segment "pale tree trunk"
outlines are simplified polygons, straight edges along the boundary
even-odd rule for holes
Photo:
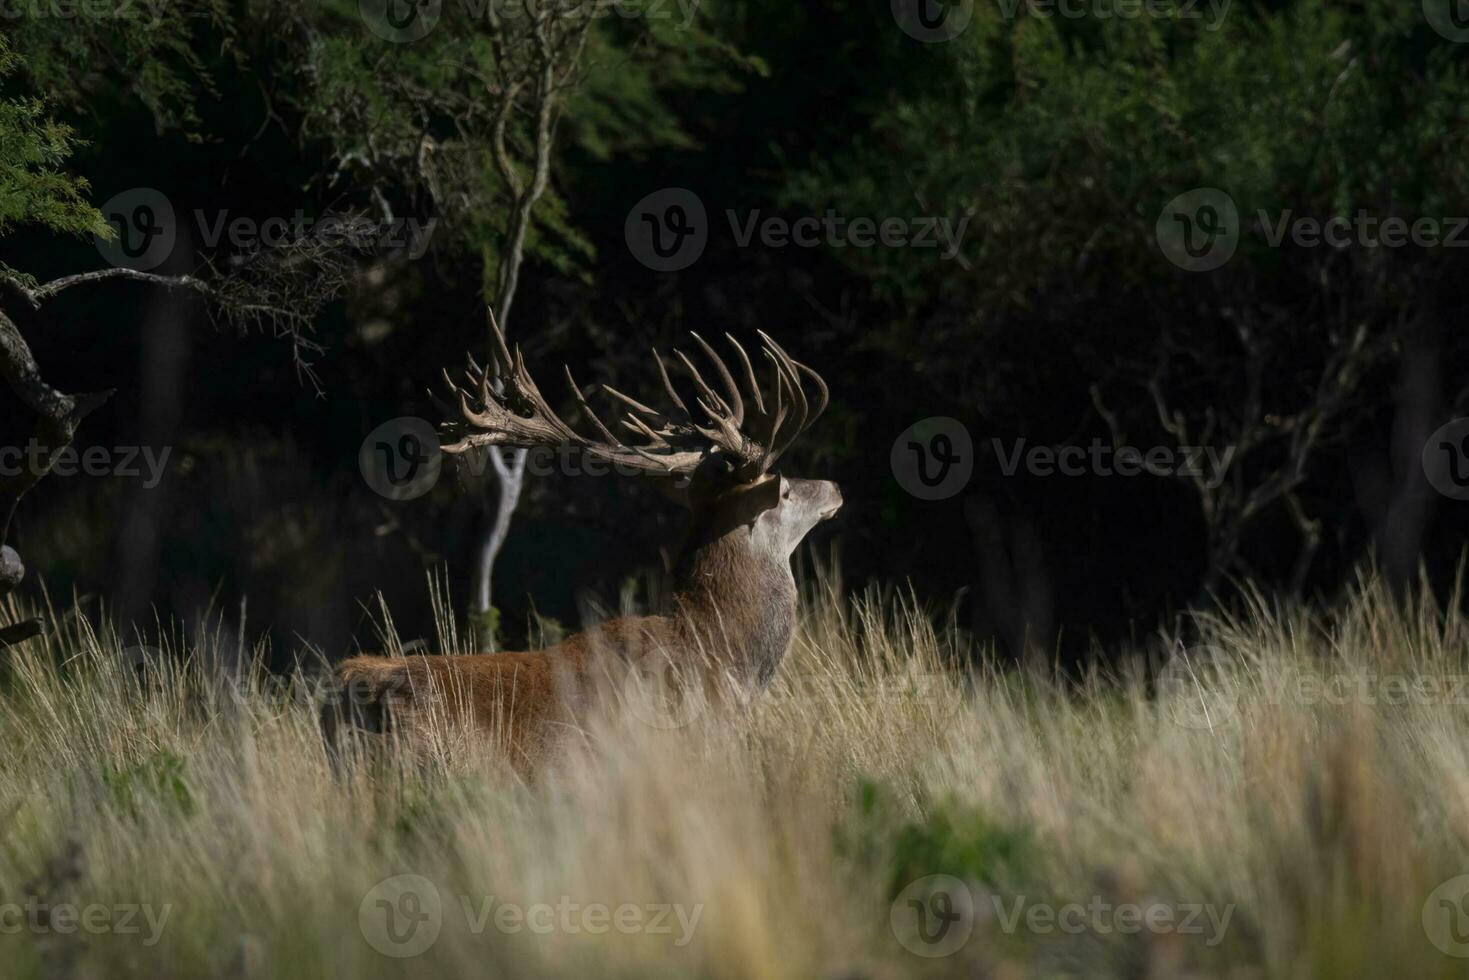
[[[493,518],[480,544],[475,580],[472,624],[477,648],[486,651],[494,651],[498,644],[493,602],[493,575],[495,566],[506,539],[523,491],[528,452],[523,449],[502,450],[494,447],[487,450],[495,477],[494,484],[485,501],[487,511],[493,506]],[[516,201],[506,250],[498,269],[496,321],[502,330],[506,330],[523,255],[524,239],[530,212],[544,187],[533,186]]]
[[[513,199],[504,245],[496,269],[493,301],[497,325],[508,337],[510,315],[519,281],[526,237],[535,206],[547,188],[560,96],[578,65],[590,24],[589,18],[568,36],[566,46],[558,50],[548,37],[549,22],[540,18],[533,20],[533,39],[538,63],[532,77],[514,77],[507,73],[501,77],[502,100],[495,121],[492,143],[494,164]],[[488,450],[495,478],[493,519],[480,545],[476,572],[472,621],[478,648],[492,651],[497,645],[494,626],[493,573],[523,491],[528,452],[523,449],[499,450]],[[512,159],[505,131],[518,101],[516,95],[529,87],[535,122],[533,149],[528,180]],[[511,58],[497,17],[491,16],[496,61],[504,71]]]

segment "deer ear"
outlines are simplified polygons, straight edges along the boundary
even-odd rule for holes
[[[780,502],[781,480],[775,476],[768,476],[756,483],[737,486],[716,497],[711,503],[718,516],[716,522],[725,531],[744,525],[753,524],[761,514],[778,506]]]
[[[760,515],[780,505],[781,481],[780,477],[768,477],[758,482],[736,486],[721,493],[699,492],[701,488],[696,484],[690,488],[691,524],[684,548],[697,547],[723,536],[739,528],[753,525]]]

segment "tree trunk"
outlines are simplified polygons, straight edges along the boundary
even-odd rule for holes
[[[493,522],[481,545],[475,585],[476,647],[488,652],[498,647],[493,610],[493,570],[508,533],[524,484],[524,473],[528,452],[522,449],[509,450],[504,456],[499,449],[490,449],[490,456],[496,475],[497,496]]]

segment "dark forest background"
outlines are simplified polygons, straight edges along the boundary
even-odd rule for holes
[[[1297,1],[1183,6],[971,2],[944,5],[827,1],[708,3],[604,7],[567,72],[545,193],[531,213],[509,332],[559,406],[572,410],[558,368],[635,393],[652,391],[647,348],[680,346],[687,330],[752,339],[761,327],[828,378],[833,405],[787,460],[785,473],[838,480],[848,501],[840,520],[817,531],[806,559],[838,553],[846,584],[904,583],[1013,657],[1027,645],[1070,659],[1148,632],[1174,612],[1250,581],[1267,595],[1332,595],[1371,560],[1401,588],[1425,569],[1440,590],[1455,576],[1469,509],[1426,479],[1421,458],[1432,433],[1469,411],[1466,249],[1469,171],[1469,24],[1451,3]],[[121,622],[180,621],[268,635],[278,650],[373,645],[369,600],[380,590],[405,636],[432,632],[426,572],[446,566],[455,608],[467,608],[477,551],[494,512],[492,487],[449,466],[432,493],[402,502],[379,496],[358,469],[364,438],[397,416],[443,417],[425,391],[468,350],[481,351],[517,197],[492,160],[503,42],[530,44],[475,5],[446,0],[426,37],[393,42],[371,29],[370,1],[184,0],[61,17],[52,5],[18,5],[0,21],[0,257],[14,282],[0,297],[51,384],[65,392],[117,389],[76,431],[76,447],[173,447],[163,481],[52,475],[22,498],[8,538],[30,567],[24,589],[104,603]],[[614,597],[676,542],[680,513],[635,479],[531,478],[493,577],[502,643],[528,642],[536,615],[574,625],[583,593]],[[176,217],[177,242],[157,272],[277,288],[301,317],[252,319],[204,292],[109,279],[65,290],[33,308],[24,292],[59,276],[111,267],[94,239],[108,202],[144,187],[164,194]],[[200,239],[197,217],[289,218],[297,213],[436,221],[423,253],[378,242],[252,250]],[[1226,480],[1213,488],[1186,476],[1049,475],[1000,465],[1020,438],[1029,446],[1235,447]],[[965,228],[959,248],[740,245],[726,212],[740,225],[758,217],[940,218]],[[628,245],[629,213],[668,187],[692,190],[707,211],[707,245],[678,272],[649,269]],[[945,499],[921,500],[893,470],[894,442],[931,418],[954,418],[972,436],[972,477]],[[1172,202],[1203,187],[1222,191],[1238,210],[1236,251],[1219,267],[1199,272],[1170,260],[1159,224]],[[1438,243],[1271,241],[1270,225],[1284,216],[1437,222]],[[21,445],[32,429],[22,401],[0,389],[0,445]],[[516,106],[509,121],[512,152],[532,154],[536,123]],[[952,38],[914,37],[947,16]]]

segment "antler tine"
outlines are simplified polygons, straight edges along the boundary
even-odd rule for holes
[[[623,425],[644,436],[656,445],[663,446],[669,445],[665,439],[635,415],[629,413],[622,421]]]
[[[744,403],[734,378],[723,359],[716,352],[700,335],[691,331],[691,334],[713,364],[729,394],[729,400],[725,406],[731,409],[731,420],[736,427],[742,424],[744,419]]]
[[[819,404],[811,414],[808,422],[808,426],[823,414],[829,404],[830,394],[828,386],[818,372],[804,363],[792,359],[792,363],[800,370],[804,372],[810,377],[817,387],[820,398]]]
[[[690,403],[677,392],[664,359],[655,349],[654,362],[672,409],[669,415],[605,384],[600,387],[628,410],[619,430],[627,429],[637,438],[625,439],[608,427],[592,407],[567,365],[562,370],[575,402],[596,433],[584,436],[557,415],[527,368],[523,350],[509,344],[492,311],[487,311],[489,360],[484,366],[468,355],[466,372],[458,378],[444,370],[444,384],[464,421],[445,423],[445,451],[462,452],[475,446],[567,446],[589,456],[657,475],[693,474],[713,453],[735,465],[724,471],[742,481],[760,478],[811,421],[813,405],[803,389],[803,375],[817,383],[816,415],[826,407],[830,394],[816,371],[792,358],[762,331],[762,354],[771,364],[773,384],[768,396],[761,388],[750,354],[733,336],[725,335],[740,362],[733,372],[727,360],[696,332],[693,337],[717,375],[721,392],[712,387],[695,361],[682,351],[673,352],[691,378],[698,397]]]
[[[604,393],[620,401],[637,412],[657,418],[662,418],[663,414],[610,386],[604,383],[600,385]]]
[[[656,349],[652,351],[665,391],[676,406],[684,415],[687,421],[692,421],[692,416],[683,400],[678,394],[672,383],[664,361],[660,353]]]
[[[469,367],[469,374],[472,379],[482,377],[486,372],[486,368],[481,367],[470,352],[466,352],[466,355]]]
[[[460,413],[464,419],[474,425],[481,426],[488,426],[492,421],[488,410],[484,413],[476,412],[470,402],[470,393],[466,389],[455,386],[445,370],[445,379],[449,382],[451,392],[457,400]]]
[[[490,348],[491,357],[495,362],[496,366],[504,372],[510,371],[514,365],[503,330],[499,325],[492,307],[487,306],[487,313],[491,343]]]
[[[772,462],[779,457],[793,444],[805,427],[809,413],[809,406],[799,381],[799,375],[784,360],[780,360],[783,378],[791,395],[792,404],[786,423],[782,425],[779,435],[770,447],[770,457]]]
[[[466,353],[467,363],[466,376],[481,404],[488,406],[491,386],[488,368],[481,368],[470,354]]]
[[[682,351],[675,350],[674,353],[685,367],[694,381],[702,400],[718,407],[721,414],[727,415],[731,414],[730,408],[724,401],[705,381],[695,365]],[[711,413],[711,418],[715,416]]]
[[[806,427],[809,423],[810,418],[809,401],[806,397],[799,373],[794,361],[785,351],[777,346],[776,350],[786,369],[789,381],[799,404],[800,422],[797,432]]]
[[[795,425],[791,427],[790,434],[777,446],[772,447],[773,456],[777,456],[785,451],[814,420],[822,414],[829,403],[829,390],[824,381],[814,369],[795,360],[772,338],[762,330],[760,335],[772,357],[781,364],[797,399],[799,416]],[[801,382],[801,372],[811,377],[817,385],[819,404],[813,413]]]
[[[764,404],[756,375],[749,357],[744,348],[730,333],[725,333],[726,338],[734,348],[743,366],[750,394],[755,405],[757,412],[764,414]]]
[[[567,382],[581,410],[591,421],[605,441],[605,446],[613,452],[624,450],[630,451],[650,462],[659,465],[663,465],[662,461],[642,447],[626,443],[611,432],[604,424],[592,408],[576,383],[568,365],[563,365]],[[670,448],[669,443],[655,432],[644,425],[644,428],[656,448]]]
[[[457,401],[460,395],[461,391],[460,387],[456,384],[447,368],[442,370],[442,376],[448,395],[452,398]]]
[[[621,445],[621,441],[614,436],[593,410],[577,384],[568,365],[563,365],[566,381],[583,414],[589,419],[606,442],[614,446]]]
[[[477,412],[470,401],[478,396],[471,390],[476,380],[471,374],[468,379],[469,385],[461,385],[454,380],[448,369],[443,369],[442,374],[449,395],[457,403],[460,413],[465,420],[476,425],[486,425],[490,419],[488,412],[489,403],[480,397],[480,403],[488,408],[485,413]]]
[[[714,445],[719,446],[738,459],[741,465],[759,461],[764,458],[764,447],[753,444],[743,435],[729,417],[711,413],[712,427],[696,426],[697,431]]]
[[[761,352],[772,366],[773,381],[772,388],[774,401],[764,441],[767,447],[773,446],[780,430],[791,409],[786,402],[785,390],[788,386],[783,368],[780,362],[767,348]]]

